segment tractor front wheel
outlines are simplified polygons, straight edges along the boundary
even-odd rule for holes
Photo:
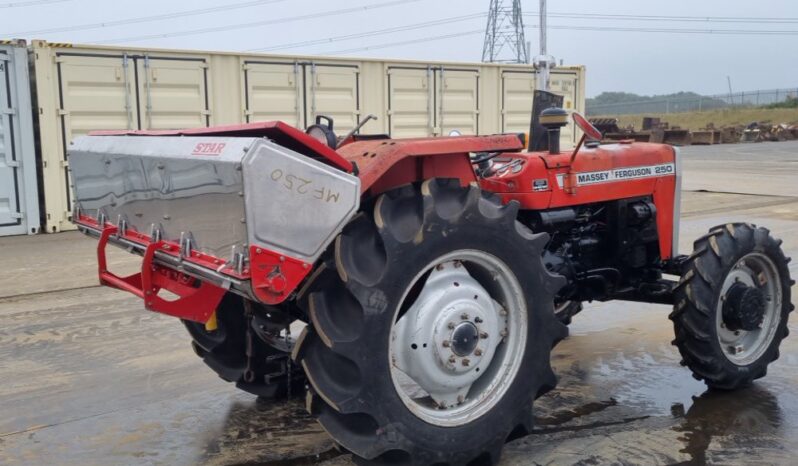
[[[192,346],[196,354],[216,373],[224,380],[235,383],[237,388],[266,399],[282,398],[288,394],[302,394],[304,390],[304,377],[299,368],[290,367],[290,348],[278,348],[269,344],[260,337],[269,323],[262,311],[250,317],[246,316],[243,298],[228,292],[216,310],[216,328],[211,330],[201,323],[186,320],[182,321],[193,339]]]
[[[553,314],[553,298],[565,280],[546,271],[540,257],[548,235],[534,234],[516,221],[517,204],[504,205],[475,187],[461,188],[457,180],[428,180],[420,186],[406,186],[383,195],[377,200],[372,213],[360,213],[336,241],[333,258],[311,286],[307,301],[311,323],[300,338],[295,354],[310,381],[308,407],[336,441],[362,459],[395,464],[495,464],[505,441],[532,429],[532,399],[554,387],[556,380],[549,362],[551,347],[568,332]]]
[[[583,310],[583,306],[582,302],[569,300],[561,301],[555,299],[554,306],[555,315],[560,322],[566,325],[570,325],[574,316]]]
[[[694,243],[695,250],[686,263],[684,272],[674,294],[674,310],[671,315],[676,337],[673,343],[677,346],[683,358],[682,363],[691,369],[695,377],[713,388],[730,390],[744,386],[766,374],[768,365],[779,357],[779,344],[788,334],[788,315],[793,309],[790,289],[793,283],[789,275],[788,260],[780,247],[781,241],[773,238],[767,229],[743,223],[718,226]]]

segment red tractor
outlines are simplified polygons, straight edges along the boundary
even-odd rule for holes
[[[100,283],[139,295],[147,309],[181,318],[192,337],[195,352],[224,379],[255,395],[270,398],[306,392],[308,409],[338,444],[359,458],[375,462],[427,464],[495,464],[506,441],[532,431],[532,401],[556,386],[550,363],[551,348],[568,334],[566,325],[585,301],[621,300],[673,304],[674,343],[694,376],[719,389],[736,389],[764,376],[787,332],[791,279],[781,244],[767,229],[742,222],[717,226],[696,241],[691,255],[678,255],[680,168],[679,152],[671,146],[628,142],[599,146],[600,133],[578,114],[572,114],[584,136],[575,151],[559,152],[559,131],[569,114],[554,107],[538,117],[549,133],[548,151],[526,152],[524,134],[401,139],[352,133],[339,140],[332,131],[332,121],[319,121],[306,133],[279,122],[173,131],[101,132],[76,140],[69,152],[75,191],[74,221],[83,232],[97,237]],[[107,269],[104,250],[109,242],[144,257],[140,273],[125,278]]]

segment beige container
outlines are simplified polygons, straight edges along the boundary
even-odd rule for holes
[[[536,73],[531,66],[472,63],[428,62],[228,53],[62,44],[32,41],[31,52],[34,63],[46,215],[46,232],[56,232],[75,228],[70,224],[72,198],[67,151],[71,140],[90,131],[104,129],[168,129],[273,120],[280,120],[305,129],[319,114],[333,117],[337,134],[345,134],[360,118],[373,113],[379,119],[364,126],[363,133],[387,133],[394,137],[412,137],[448,134],[453,129],[465,134],[485,134],[528,131]],[[559,67],[552,72],[552,91],[564,95],[564,107],[584,112],[585,67]],[[576,136],[572,124],[563,130],[563,146],[573,146]]]

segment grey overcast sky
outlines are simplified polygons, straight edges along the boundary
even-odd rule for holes
[[[0,0],[0,38],[45,39],[49,41],[210,50],[241,51],[310,42],[301,46],[272,51],[276,53],[318,54],[434,60],[480,61],[489,0],[342,0],[334,1],[312,0]],[[798,87],[798,1],[778,0],[704,0],[638,1],[563,0],[549,2],[549,53],[569,64],[586,64],[588,97],[604,91],[623,91],[650,95],[689,90],[706,94],[728,92],[727,75],[735,91]],[[523,0],[527,36],[534,52],[538,49],[537,0]],[[682,32],[644,32],[639,30],[735,30],[737,34],[702,34]],[[163,18],[169,14],[209,9],[205,13]],[[708,21],[706,17],[726,17],[734,20]],[[387,30],[383,33],[364,38],[361,34]],[[602,30],[559,29],[564,28],[597,28]],[[438,24],[405,28],[431,22]],[[760,31],[782,31],[766,35]]]

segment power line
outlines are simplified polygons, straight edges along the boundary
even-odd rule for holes
[[[634,28],[587,26],[548,25],[548,29],[612,32],[631,32],[664,33],[705,34],[746,35],[798,35],[798,31],[734,30],[681,29],[649,28]],[[483,33],[485,31],[479,30],[433,36],[416,39],[380,44],[370,46],[327,52],[321,52],[320,55],[328,55],[343,54],[373,50],[418,43],[441,40]],[[537,26],[526,26],[527,29],[537,29]]]
[[[267,25],[272,24],[280,24],[311,19],[341,15],[411,3],[423,0],[395,0],[388,2],[330,11],[303,15],[299,16],[266,20],[213,27],[204,28],[168,33],[135,36],[101,41],[94,43],[103,44],[110,44],[124,42],[130,42],[150,39],[175,37],[218,32],[236,29],[242,29]]]
[[[50,34],[54,33],[79,31],[112,27],[178,18],[186,17],[239,9],[266,4],[282,2],[287,0],[251,0],[251,1],[221,6],[210,7],[203,9],[195,9],[163,14],[102,22],[37,30],[33,30],[1,34],[10,37]],[[71,1],[69,0],[48,0],[51,1]]]
[[[60,3],[69,1],[73,0],[30,0],[28,1],[11,2],[0,4],[0,9],[12,8],[33,6],[44,5],[55,3]]]
[[[687,16],[651,15],[602,14],[593,13],[548,13],[550,17],[573,19],[640,21],[675,22],[697,22],[706,23],[710,22],[725,23],[738,23],[791,24],[798,23],[798,18],[790,17],[747,17]],[[524,16],[535,16],[532,14],[524,14]]]
[[[466,15],[378,30],[319,39],[288,43],[267,47],[249,49],[245,51],[269,51],[282,50],[317,45],[401,32],[486,17],[485,13],[476,13],[474,14]],[[688,33],[694,34],[698,33],[715,34],[723,33],[728,34],[763,34],[792,35],[795,31],[702,30],[696,29],[638,28],[590,26],[580,26],[552,25],[553,29],[631,32]],[[427,38],[389,43],[330,52],[323,52],[327,54],[345,53],[376,49],[421,42],[428,40],[439,40],[454,37],[459,37],[470,34],[470,32],[449,34]],[[641,17],[636,15],[600,15],[604,16],[622,16],[626,18]],[[558,14],[554,15],[583,16],[592,16],[588,14]],[[664,18],[689,18],[681,17],[667,16]],[[758,18],[763,20],[774,19],[772,18]],[[528,27],[533,29],[538,27],[533,25]],[[531,13],[524,16],[534,16]],[[727,19],[735,19],[730,17],[723,17]]]
[[[343,54],[355,52],[379,49],[403,45],[426,42],[436,40],[440,40],[484,33],[484,29],[480,29],[476,30],[468,31],[443,35],[422,38],[376,45],[357,48],[319,53],[322,55],[328,55]]]
[[[269,51],[280,50],[317,45],[369,37],[413,30],[465,21],[473,19],[480,19],[485,17],[486,13],[477,13],[466,15],[401,26],[358,33],[338,36],[328,38],[281,44],[267,47],[248,49],[244,51]]]
[[[798,30],[754,30],[732,29],[699,29],[677,28],[653,28],[621,27],[609,26],[605,27],[599,26],[581,26],[559,25],[549,25],[548,29],[554,29],[580,31],[629,32],[658,33],[697,34],[720,35],[762,35],[783,36],[798,35]]]

